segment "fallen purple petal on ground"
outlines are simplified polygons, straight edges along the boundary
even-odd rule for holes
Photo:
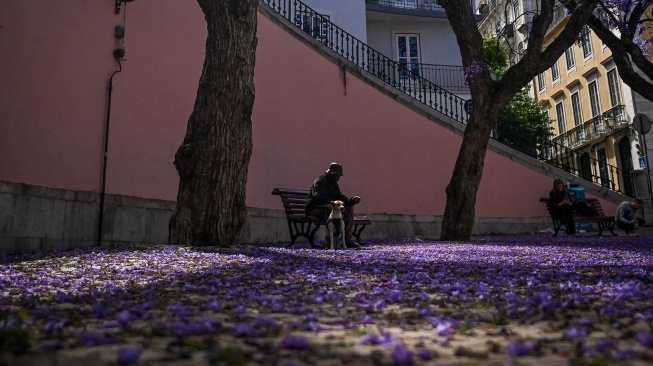
[[[391,357],[392,361],[397,365],[411,365],[413,362],[413,354],[403,345],[400,344],[395,346],[392,352]]]
[[[653,348],[653,334],[641,332],[636,335],[636,339],[639,344],[645,347],[649,348]]]
[[[528,355],[532,350],[532,344],[529,342],[510,342],[507,346],[507,350],[509,355],[519,357]]]
[[[236,364],[317,364],[331,361],[352,364],[433,364],[472,364],[485,356],[490,364],[536,364],[535,360],[550,364],[591,364],[596,358],[642,361],[653,359],[650,325],[653,315],[653,237],[599,237],[551,238],[550,234],[510,236],[480,236],[467,243],[447,243],[412,239],[370,240],[363,251],[331,251],[258,246],[212,247],[158,246],[117,249],[97,248],[60,252],[0,256],[0,327],[11,334],[11,343],[0,343],[0,364],[4,350],[25,352],[27,359],[41,350],[62,354],[96,346],[100,353],[119,344],[139,350],[144,339],[148,341],[148,353],[184,358],[204,352],[213,359]],[[544,330],[550,334],[536,341],[527,335]],[[466,347],[471,339],[484,346]]]
[[[294,349],[299,350],[307,348],[309,343],[307,338],[303,336],[291,335],[286,335],[281,342],[281,346],[284,348]]]
[[[117,356],[117,361],[116,359],[118,365],[130,365],[136,363],[140,357],[142,352],[141,348],[135,347],[130,347],[120,350]]]

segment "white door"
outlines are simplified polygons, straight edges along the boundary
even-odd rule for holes
[[[420,63],[420,54],[419,35],[415,34],[397,34],[397,60],[399,64],[399,75],[401,80],[405,79],[410,75],[415,78],[420,75],[419,65]]]

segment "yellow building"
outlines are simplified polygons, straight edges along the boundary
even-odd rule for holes
[[[540,74],[534,81],[534,93],[545,111],[554,122],[553,129],[554,134],[551,158],[564,169],[593,182],[632,196],[649,196],[633,178],[645,167],[644,150],[637,132],[631,128],[633,118],[637,113],[643,99],[622,82],[610,51],[595,34],[586,28],[583,33],[584,41],[571,46],[550,69]],[[566,22],[566,17],[562,16],[555,20],[547,36],[548,42],[557,36]]]

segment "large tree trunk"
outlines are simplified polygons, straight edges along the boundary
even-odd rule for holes
[[[446,188],[447,199],[440,236],[442,240],[465,241],[470,239],[474,225],[476,196],[481,182],[485,157],[491,131],[501,111],[518,92],[539,73],[549,68],[574,41],[596,5],[597,0],[585,0],[575,7],[564,29],[545,48],[544,41],[547,30],[552,20],[555,0],[540,0],[539,14],[534,17],[529,33],[528,47],[518,62],[507,70],[499,81],[492,81],[482,49],[482,37],[478,31],[476,19],[470,2],[457,0],[439,0],[439,4],[444,8],[457,40],[465,68],[481,65],[481,69],[471,78],[470,89],[473,103],[473,107],[450,182]]]
[[[189,117],[186,135],[176,154],[174,163],[180,177],[176,208],[170,220],[169,243],[174,244],[205,245],[216,245],[225,246],[238,243],[241,229],[246,219],[245,192],[248,166],[252,148],[251,117],[255,95],[253,82],[255,57],[258,0],[197,0],[206,18],[208,32],[205,59],[193,111]]]
[[[446,188],[447,198],[441,231],[441,240],[454,241],[462,241],[469,240],[474,226],[476,197],[482,177],[487,148],[491,131],[498,117],[498,113],[489,111],[487,105],[475,106],[467,125],[451,179]],[[483,101],[482,97],[475,99],[473,95],[473,101]]]

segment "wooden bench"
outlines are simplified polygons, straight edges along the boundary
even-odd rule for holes
[[[270,194],[280,196],[285,210],[290,236],[290,243],[287,247],[293,247],[294,243],[300,237],[306,237],[313,248],[323,248],[315,243],[314,236],[321,225],[326,225],[326,221],[321,222],[305,215],[305,208],[309,194],[308,190],[278,188],[274,188]],[[365,245],[361,240],[360,236],[365,227],[373,223],[367,216],[354,216],[354,229],[352,233],[359,245]]]
[[[615,216],[606,216],[599,200],[595,198],[586,198],[585,202],[592,207],[593,207],[596,213],[595,216],[582,216],[574,213],[574,222],[590,222],[597,223],[599,232],[597,236],[601,236],[604,229],[609,229],[613,236],[618,236],[614,231],[615,223]],[[557,236],[561,226],[561,222],[558,220],[553,218],[548,204],[549,202],[549,197],[542,197],[538,200],[545,204],[548,212],[552,219],[553,225],[555,231],[553,237]]]

